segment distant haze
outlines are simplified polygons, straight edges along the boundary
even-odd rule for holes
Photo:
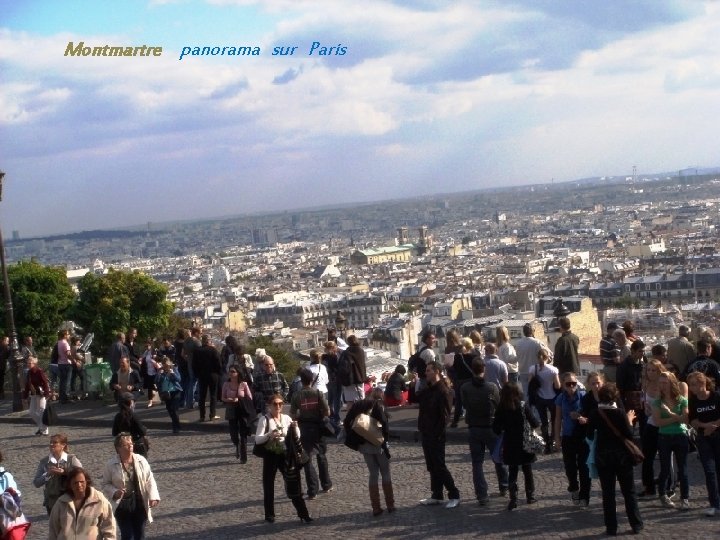
[[[603,176],[652,176],[654,171],[702,170],[718,165],[716,118],[720,118],[720,48],[716,47],[720,3],[711,1],[606,0],[599,2],[525,0],[436,2],[372,0],[360,3],[313,0],[131,1],[108,4],[76,0],[23,2],[0,0],[0,169],[6,172],[0,218],[6,238],[15,230],[25,237],[91,229],[120,228],[135,224],[258,213]],[[64,56],[68,42],[90,46],[162,46],[161,57]],[[179,56],[184,47],[260,47],[258,56]],[[275,46],[298,46],[294,55],[272,56]],[[322,44],[328,55],[308,54],[314,41]]]

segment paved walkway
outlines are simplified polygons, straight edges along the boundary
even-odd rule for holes
[[[148,538],[175,539],[227,539],[262,537],[278,534],[291,538],[323,538],[364,539],[373,537],[422,539],[443,537],[458,538],[484,537],[581,538],[597,537],[604,531],[598,485],[595,481],[590,509],[582,510],[569,504],[559,454],[541,457],[535,466],[538,504],[529,507],[523,504],[511,514],[505,510],[506,500],[496,496],[486,508],[474,503],[470,464],[464,429],[451,430],[446,458],[464,499],[459,508],[450,511],[442,507],[420,507],[416,501],[429,495],[429,481],[419,445],[412,442],[416,409],[393,412],[394,433],[399,437],[392,438],[392,467],[398,510],[395,514],[371,518],[366,485],[367,473],[361,456],[342,445],[330,444],[328,454],[335,490],[307,503],[316,522],[302,526],[285,496],[279,480],[276,485],[276,524],[270,525],[263,521],[260,459],[251,456],[246,466],[236,462],[224,422],[195,423],[197,411],[183,412],[184,430],[179,436],[171,436],[164,407],[145,408],[142,399],[138,404],[138,413],[150,430],[151,446],[149,458],[163,499],[147,532]],[[31,485],[37,463],[48,451],[48,437],[34,436],[35,431],[25,413],[10,413],[8,401],[0,403],[0,446],[5,457],[4,466],[14,474],[23,492],[26,511],[34,523],[31,538],[47,538],[47,523],[40,490]],[[97,402],[81,402],[61,407],[61,417],[65,425],[50,430],[67,432],[72,448],[98,483],[104,464],[114,453],[109,430],[116,407]],[[720,519],[705,518],[702,513],[706,505],[704,483],[698,460],[690,456],[691,502],[694,510],[685,513],[661,508],[656,499],[640,503],[646,527],[642,538],[720,538]],[[619,494],[620,533],[629,531]],[[492,492],[498,491],[489,464],[485,465]]]

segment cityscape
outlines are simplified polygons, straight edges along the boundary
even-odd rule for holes
[[[349,332],[357,335],[368,349],[370,369],[378,374],[412,355],[423,329],[432,328],[439,337],[438,350],[444,349],[444,335],[453,327],[465,335],[476,328],[491,337],[497,325],[508,326],[512,338],[521,338],[521,326],[530,320],[553,345],[553,301],[560,296],[577,320],[572,327],[581,337],[581,353],[589,357],[598,354],[597,347],[606,322],[632,320],[649,346],[675,336],[679,324],[716,326],[720,301],[720,265],[716,231],[720,201],[720,169],[678,171],[672,175],[615,177],[438,195],[331,208],[301,210],[191,222],[152,223],[124,230],[92,231],[51,237],[23,239],[16,231],[6,245],[8,261],[33,259],[43,264],[66,266],[69,282],[75,283],[88,272],[102,273],[111,268],[144,272],[167,286],[178,316],[203,327],[220,342],[227,333],[268,336],[299,354],[321,345],[341,313]]]

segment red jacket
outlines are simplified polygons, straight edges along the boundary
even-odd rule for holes
[[[49,397],[50,391],[48,380],[44,371],[37,366],[35,366],[29,370],[26,379],[25,388],[23,392],[23,398],[27,399],[31,394],[31,389],[33,389],[35,394],[40,394],[44,397]]]

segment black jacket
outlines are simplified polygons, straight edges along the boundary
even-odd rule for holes
[[[471,427],[492,427],[495,414],[499,401],[499,391],[497,385],[493,383],[486,383],[483,378],[474,377],[471,381],[467,382],[461,387],[460,392],[462,403],[466,410],[465,422]]]
[[[197,379],[201,379],[205,380],[210,378],[212,374],[222,374],[222,362],[219,354],[216,348],[209,345],[199,347],[195,349],[192,360],[192,367],[193,373]]]
[[[428,386],[415,395],[419,404],[418,421],[418,430],[425,436],[440,436],[444,435],[446,429],[446,425],[451,412],[453,397],[452,392],[445,381],[442,379],[436,383]]]

